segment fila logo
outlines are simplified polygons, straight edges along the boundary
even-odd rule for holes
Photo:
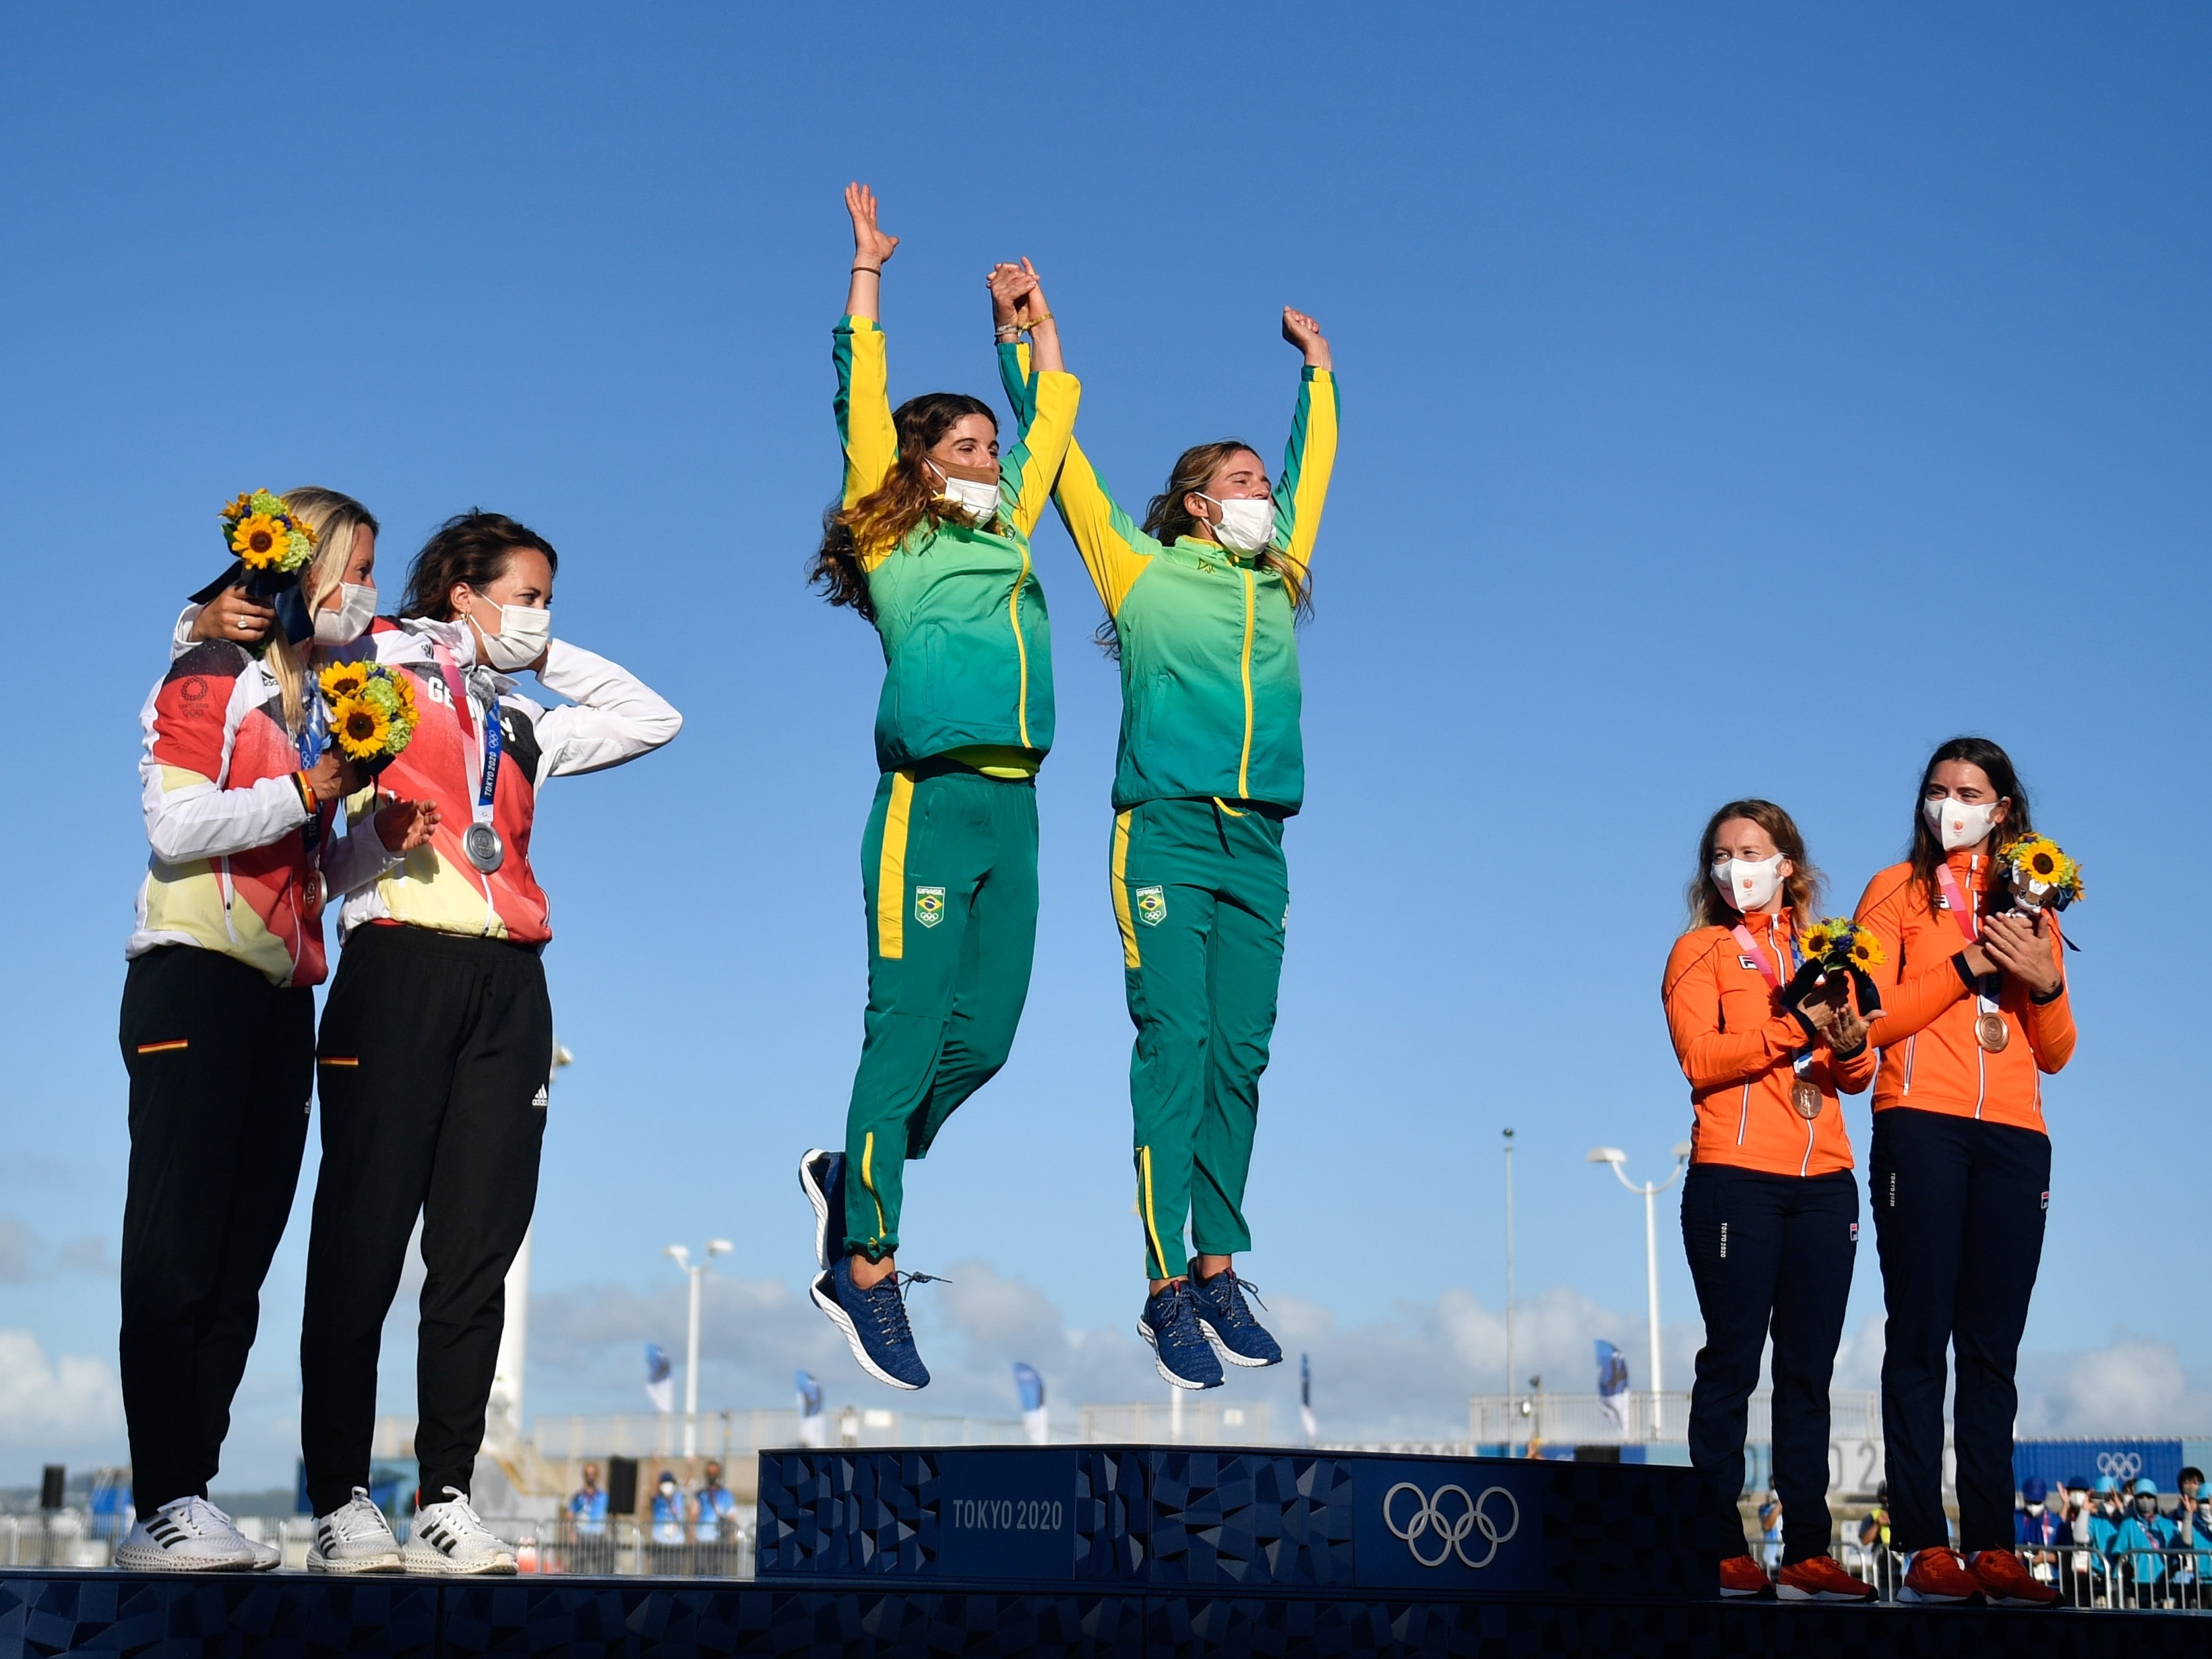
[[[1739,956],[1739,963],[1743,969],[1752,971],[1759,971],[1759,964],[1749,956]]]
[[[1856,1220],[1850,1224],[1850,1240],[1854,1245],[1858,1242],[1859,1235],[1859,1224]]]
[[[2047,1212],[2050,1206],[2051,1196],[2050,1192],[2046,1190],[2041,1194],[2040,1206],[2041,1210]]]

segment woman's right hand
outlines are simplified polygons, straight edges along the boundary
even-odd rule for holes
[[[1330,346],[1317,321],[1309,315],[1285,306],[1283,314],[1282,331],[1285,340],[1301,349],[1307,365],[1328,371],[1333,367]]]
[[[410,852],[432,841],[433,831],[441,821],[440,809],[434,802],[419,802],[394,798],[375,813],[373,825],[378,839],[388,852],[396,854]]]
[[[355,792],[360,786],[359,769],[350,762],[343,758],[336,747],[325,750],[313,765],[304,769],[303,775],[319,803],[338,799]]]
[[[188,635],[194,641],[224,640],[244,644],[258,643],[265,636],[276,617],[275,609],[249,597],[242,586],[228,588],[200,608]]]
[[[878,202],[869,186],[854,181],[846,186],[845,201],[854,226],[855,268],[869,268],[878,270],[892,255],[901,240],[881,231],[878,224]]]

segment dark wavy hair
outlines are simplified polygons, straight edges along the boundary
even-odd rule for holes
[[[847,507],[833,507],[824,514],[823,539],[809,566],[808,584],[822,587],[829,605],[851,607],[872,624],[876,618],[861,554],[896,546],[918,524],[937,526],[952,514],[921,463],[928,452],[967,415],[982,415],[997,430],[997,417],[988,404],[963,393],[934,392],[911,398],[892,412],[898,455],[878,488]]]
[[[511,517],[474,508],[448,519],[436,530],[411,561],[398,617],[453,621],[449,596],[453,585],[465,584],[479,592],[504,575],[510,552],[520,548],[531,548],[544,555],[550,569],[557,574],[558,554],[549,541]]]
[[[1923,808],[1936,767],[1948,761],[1968,762],[1984,771],[2000,800],[2010,802],[2005,822],[1992,833],[1994,841],[2002,844],[2033,833],[2028,795],[2008,754],[1997,744],[1980,737],[1961,736],[1945,742],[1934,751],[1924,768],[1913,809],[1911,863],[1913,875],[1931,912],[1936,908],[1939,887],[1937,872],[1947,858],[1938,832],[1929,824]]]
[[[1697,868],[1686,890],[1689,930],[1714,926],[1733,927],[1740,914],[1723,897],[1711,876],[1718,834],[1726,822],[1740,818],[1753,822],[1768,833],[1778,852],[1794,866],[1793,872],[1784,883],[1784,897],[1801,932],[1818,921],[1817,906],[1826,877],[1808,859],[1803,837],[1790,814],[1778,805],[1755,797],[1722,805],[1710,817],[1699,841]]]

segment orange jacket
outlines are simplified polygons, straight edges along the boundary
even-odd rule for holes
[[[1771,1173],[1811,1176],[1852,1169],[1854,1160],[1838,1092],[1863,1093],[1875,1073],[1875,1054],[1871,1042],[1850,1060],[1838,1061],[1825,1046],[1818,1048],[1802,1076],[1822,1091],[1822,1112],[1808,1122],[1791,1103],[1796,1058],[1811,1045],[1804,1025],[1782,1007],[1778,991],[1745,951],[1731,927],[1707,927],[1681,936],[1670,953],[1662,983],[1662,1002],[1678,1060],[1691,1085],[1694,1113],[1692,1162],[1729,1164]],[[1771,970],[1785,986],[1796,971],[1793,919],[1785,913],[1745,919]]]
[[[1934,910],[1906,862],[1884,870],[1870,882],[1856,911],[1856,920],[1876,935],[1887,960],[1873,972],[1885,1011],[1873,1024],[1873,1042],[1883,1051],[1872,1102],[1875,1111],[1902,1106],[2044,1131],[2039,1074],[2060,1071],[2072,1055],[2076,1033],[2065,988],[2049,1004],[2034,1004],[2025,986],[2006,976],[1997,1000],[2011,1036],[2003,1049],[1990,1054],[1976,1039],[1978,1003],[1955,958],[1970,941],[1940,894]],[[1948,859],[1958,890],[1979,909],[1986,908],[1992,876],[1987,855],[1961,848]],[[2063,948],[2052,915],[2051,950],[2063,964]]]

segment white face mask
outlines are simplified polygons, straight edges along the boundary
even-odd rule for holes
[[[1923,811],[1930,827],[1937,832],[1946,853],[1978,843],[1989,835],[1996,807],[1995,804],[1970,805],[1948,797],[1929,799],[1923,803]]]
[[[351,642],[366,632],[374,617],[378,592],[373,585],[341,584],[341,603],[336,609],[318,609],[315,617],[314,638],[319,644],[336,646]]]
[[[501,614],[501,630],[496,635],[483,631],[480,642],[482,658],[487,665],[500,672],[511,673],[526,668],[544,653],[551,637],[550,608],[501,605],[498,608]]]
[[[995,480],[980,480],[951,477],[933,461],[932,469],[939,471],[941,485],[938,493],[940,498],[951,501],[966,523],[978,526],[989,523],[1000,510],[1000,483]]]
[[[1221,519],[1212,527],[1216,539],[1226,549],[1248,556],[1263,551],[1271,544],[1274,529],[1274,507],[1271,497],[1219,501],[1206,495],[1220,510]]]
[[[1782,882],[1779,866],[1784,859],[1778,852],[1766,860],[1754,861],[1732,858],[1717,861],[1712,869],[1712,878],[1727,901],[1740,912],[1747,914],[1762,909],[1772,900]]]

